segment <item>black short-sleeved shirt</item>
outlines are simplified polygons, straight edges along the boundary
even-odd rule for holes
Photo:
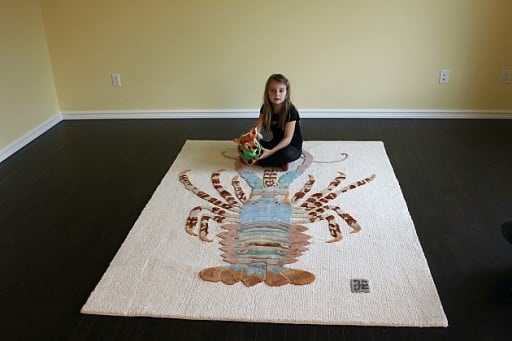
[[[290,145],[294,146],[300,150],[302,149],[303,138],[302,137],[300,125],[300,119],[299,114],[296,108],[292,105],[288,113],[287,117],[286,122],[290,122],[295,121],[295,125],[294,134],[291,141]],[[272,141],[276,144],[283,139],[284,135],[284,130],[278,126],[278,114],[273,113],[272,118],[272,122],[271,126],[272,132]]]

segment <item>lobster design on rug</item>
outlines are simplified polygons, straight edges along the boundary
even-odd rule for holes
[[[314,176],[310,175],[303,188],[291,196],[288,190],[293,181],[303,174],[312,162],[312,156],[304,150],[303,163],[294,170],[282,173],[280,177],[275,168],[264,168],[262,178],[250,168],[237,161],[236,169],[252,190],[248,197],[241,186],[239,175],[232,178],[232,184],[236,198],[221,185],[220,175],[223,170],[214,171],[211,176],[212,184],[223,200],[212,196],[194,186],[187,175],[190,170],[181,171],[179,181],[190,191],[211,204],[207,206],[197,206],[191,210],[186,222],[186,232],[193,236],[198,236],[203,242],[213,242],[208,237],[210,220],[220,223],[223,230],[219,235],[223,260],[230,265],[207,268],[199,272],[200,279],[232,285],[241,281],[246,286],[252,286],[264,281],[268,286],[280,286],[288,284],[303,285],[313,283],[316,275],[304,270],[289,268],[284,265],[295,263],[307,249],[311,237],[304,233],[308,228],[302,225],[326,219],[331,237],[328,243],[339,242],[342,238],[341,229],[336,220],[336,214],[351,227],[353,233],[360,231],[361,227],[353,217],[339,206],[329,204],[339,195],[368,183],[374,179],[373,175],[338,189],[336,189],[347,176],[343,173],[339,173],[324,190],[315,193],[306,198],[306,194],[310,192],[315,182]]]

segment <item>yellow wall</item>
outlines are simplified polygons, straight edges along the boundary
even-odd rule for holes
[[[39,0],[0,0],[0,151],[18,138],[57,115],[59,111],[47,45],[45,37]]]
[[[294,102],[302,108],[323,109],[361,108],[370,109],[512,109],[512,85],[504,86],[499,83],[501,69],[512,69],[512,19],[512,0],[336,0],[316,0],[245,1],[237,0],[91,0],[85,1],[41,0],[60,105],[63,111],[94,110],[252,109],[260,106],[264,81],[271,72],[285,73],[292,81]],[[450,83],[444,86],[438,85],[438,73],[441,68],[450,68]],[[111,72],[121,72],[123,88],[112,88],[110,77]]]

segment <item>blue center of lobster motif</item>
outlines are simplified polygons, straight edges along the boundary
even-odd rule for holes
[[[273,222],[290,223],[292,210],[289,204],[284,203],[282,199],[278,197],[268,197],[266,198],[257,198],[241,208],[240,221],[241,225],[249,224],[257,222],[259,223],[264,222]]]

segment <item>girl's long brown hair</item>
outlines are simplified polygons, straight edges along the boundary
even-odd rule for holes
[[[269,87],[272,81],[278,82],[284,84],[286,87],[286,97],[281,112],[279,113],[279,117],[278,124],[281,129],[285,129],[284,128],[289,111],[292,105],[291,100],[291,92],[290,85],[288,79],[284,75],[280,74],[272,74],[268,79],[266,83],[263,98],[263,105],[261,110],[262,116],[262,124],[263,130],[267,131],[271,131],[271,124],[273,111],[273,107],[268,96]]]

